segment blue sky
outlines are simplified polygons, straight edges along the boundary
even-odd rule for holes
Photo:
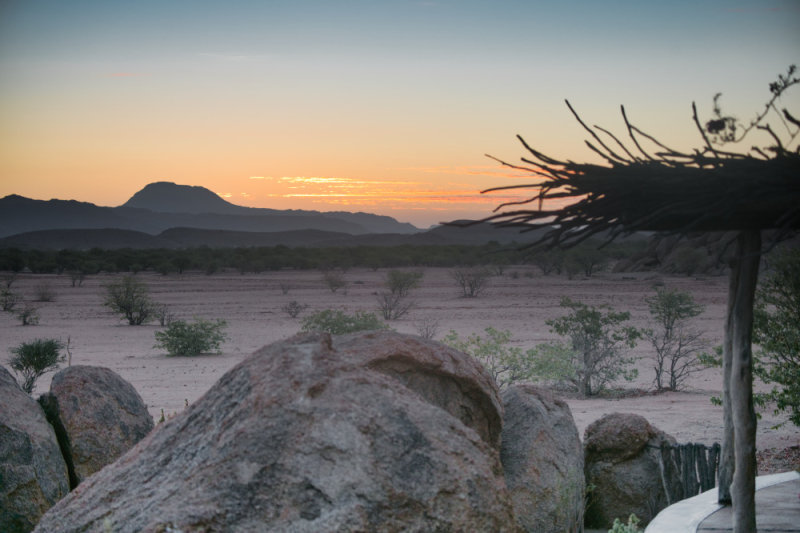
[[[522,153],[513,135],[520,133],[533,145],[559,158],[594,159],[583,145],[584,134],[562,102],[567,97],[587,121],[620,132],[619,104],[639,126],[681,149],[699,145],[691,119],[691,101],[697,101],[702,117],[710,113],[712,95],[722,91],[724,109],[747,121],[769,97],[768,84],[800,57],[800,1],[756,2],[476,2],[470,1],[362,2],[10,1],[0,3],[0,195],[15,193],[37,198],[71,198],[117,206],[146,184],[159,179],[204,186],[236,203],[253,206],[378,212],[423,226],[442,220],[486,215],[501,198],[480,197],[478,190],[523,179],[498,168],[484,153],[515,161]],[[800,98],[795,90],[782,104],[799,110]]]

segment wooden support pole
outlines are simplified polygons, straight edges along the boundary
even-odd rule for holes
[[[731,276],[736,279],[734,298],[728,323],[732,328],[730,336],[732,352],[730,371],[730,400],[734,431],[734,468],[731,495],[733,506],[733,533],[754,533],[756,529],[755,513],[756,437],[756,418],[753,403],[752,380],[752,346],[753,307],[760,260],[761,240],[760,231],[742,231],[738,236],[736,256]]]

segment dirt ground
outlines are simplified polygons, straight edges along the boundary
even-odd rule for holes
[[[103,274],[87,278],[81,287],[72,287],[68,276],[22,274],[13,282],[12,291],[23,295],[26,301],[34,300],[37,286],[47,283],[56,295],[54,301],[33,303],[40,309],[40,325],[23,327],[11,313],[0,313],[0,362],[5,364],[11,347],[36,338],[56,338],[69,342],[73,365],[82,364],[107,366],[132,383],[144,399],[155,419],[181,411],[187,403],[195,402],[225,372],[259,347],[293,335],[300,329],[300,319],[308,313],[328,308],[352,311],[377,311],[376,294],[382,288],[385,272],[351,268],[345,275],[349,287],[332,294],[317,271],[285,271],[256,274],[223,273],[209,276],[199,273],[164,276],[145,272],[137,275],[149,285],[153,300],[167,305],[178,318],[226,319],[228,339],[221,354],[192,357],[168,357],[154,346],[158,325],[128,326],[103,305],[104,285],[119,276]],[[416,334],[421,323],[438,325],[437,340],[452,330],[463,336],[481,332],[488,326],[512,332],[515,343],[525,349],[556,338],[544,321],[565,314],[558,304],[563,295],[592,305],[605,304],[631,313],[633,325],[647,326],[649,315],[644,298],[653,293],[654,283],[690,292],[706,309],[694,322],[712,345],[721,343],[727,291],[727,277],[670,277],[653,273],[623,274],[602,273],[589,279],[569,279],[559,276],[541,276],[535,267],[508,267],[502,276],[494,277],[484,294],[476,298],[461,298],[448,269],[425,268],[421,286],[410,294],[416,305],[406,317],[389,324],[399,332]],[[721,369],[706,369],[691,376],[684,392],[636,395],[618,399],[567,399],[581,435],[590,423],[611,411],[637,413],[681,442],[713,443],[722,440],[722,409],[711,404],[709,397],[721,394]],[[789,424],[773,429],[783,419],[766,410],[759,421],[757,443],[759,450],[782,450],[800,444],[800,430]],[[635,382],[619,384],[630,389],[652,389],[652,350],[642,341],[633,352],[638,357],[639,378]],[[310,307],[298,318],[292,319],[280,308],[293,299]],[[38,381],[35,394],[47,391],[52,374],[47,374]],[[761,473],[772,470],[767,464]]]

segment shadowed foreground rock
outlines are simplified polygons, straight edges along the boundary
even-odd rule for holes
[[[194,405],[150,434],[123,457],[86,480],[42,518],[36,532],[52,532],[82,530],[159,531],[176,528],[186,531],[517,531],[498,456],[502,412],[496,390],[487,373],[469,357],[435,343],[390,332],[377,332],[350,336],[304,335],[265,347],[229,371]]]
[[[580,531],[583,521],[584,493],[583,450],[577,428],[567,403],[555,397],[549,392],[530,385],[519,385],[508,388],[502,396],[505,413],[502,437],[501,457],[507,485],[513,504],[518,523],[529,533],[558,533]]]
[[[589,494],[585,523],[587,527],[600,528],[611,528],[616,517],[627,523],[627,517],[632,513],[642,520],[643,527],[662,509],[668,505],[664,484],[670,487],[672,495],[682,492],[677,467],[666,459],[663,480],[659,462],[661,445],[665,442],[675,444],[674,438],[650,425],[645,418],[634,414],[613,413],[603,417],[587,427],[584,438],[586,484],[595,486]]]
[[[53,429],[47,422],[44,414],[38,404],[18,386],[12,375],[4,368],[0,366],[0,532],[11,533],[31,531],[42,514],[69,491],[67,472]]]
[[[74,472],[79,482],[114,461],[149,433],[154,424],[145,404],[133,386],[110,369],[102,367],[77,365],[63,369],[54,375],[49,392],[57,399],[58,415],[68,435]]]

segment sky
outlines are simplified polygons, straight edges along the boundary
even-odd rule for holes
[[[525,191],[479,194],[484,188],[527,183],[531,177],[501,166],[484,154],[517,163],[524,152],[515,135],[552,157],[599,162],[584,144],[586,134],[563,103],[567,98],[585,120],[624,135],[620,103],[636,125],[677,149],[698,148],[702,142],[692,121],[691,104],[697,102],[700,117],[710,117],[713,95],[721,91],[724,110],[747,123],[769,99],[769,83],[800,59],[800,0],[584,1],[475,1],[467,0],[393,1],[279,0],[208,2],[200,0],[72,1],[0,0],[0,197],[13,194],[39,199],[74,199],[106,206],[120,205],[148,183],[162,181],[206,187],[234,204],[282,209],[345,210],[383,214],[423,227],[447,220],[485,218],[500,202],[522,198]],[[800,112],[800,89],[794,87],[780,104]]]

